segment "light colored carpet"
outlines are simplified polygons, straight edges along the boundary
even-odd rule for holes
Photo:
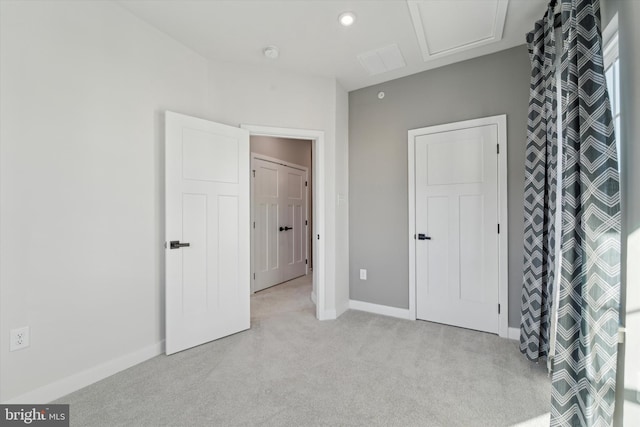
[[[159,356],[60,399],[57,403],[70,403],[72,426],[466,426],[547,426],[551,387],[544,367],[529,363],[519,354],[517,343],[496,336],[422,321],[413,322],[350,310],[335,321],[318,322],[314,316],[314,306],[310,300],[310,278],[304,277],[255,294],[251,301],[252,320],[250,330],[170,356]]]

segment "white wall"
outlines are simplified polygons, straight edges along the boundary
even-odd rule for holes
[[[327,267],[333,270],[328,285],[335,287],[335,238],[336,82],[332,79],[302,77],[263,70],[211,63],[141,21],[113,2],[1,1],[0,6],[0,119],[2,123],[0,138],[0,401],[45,401],[157,353],[164,335],[163,266],[163,111],[167,109],[234,125],[242,123],[325,130],[327,185]],[[9,354],[9,329],[30,325],[32,346]],[[335,310],[335,298],[328,303]]]
[[[205,113],[206,60],[141,22],[120,7],[110,2],[1,2],[0,89],[2,93],[0,146],[1,166],[0,208],[1,306],[1,398],[5,401],[104,362],[156,345],[163,339],[163,194],[162,110],[169,109],[200,116]],[[31,326],[31,347],[8,353],[10,328]]]

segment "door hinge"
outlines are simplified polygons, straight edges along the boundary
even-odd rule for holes
[[[498,143],[497,145],[497,154],[501,153],[500,152],[499,146],[500,147]]]
[[[499,235],[500,233],[500,224],[497,224],[497,231]]]
[[[319,233],[317,236],[317,240],[320,240],[320,236]]]
[[[305,187],[309,186],[308,185],[308,183],[306,180],[305,182]]]
[[[305,260],[305,265],[309,264],[308,263],[308,261],[306,258]]]
[[[254,272],[253,274],[253,278],[255,281],[256,277],[256,275]]]
[[[308,225],[308,221],[306,219],[305,221],[305,225]]]
[[[253,177],[255,178],[256,174],[255,176],[256,170],[252,170]]]
[[[256,224],[254,220],[253,225],[254,230],[256,228]]]
[[[502,313],[501,312],[501,306],[502,305],[498,304],[498,314]]]

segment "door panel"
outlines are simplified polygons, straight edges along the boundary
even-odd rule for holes
[[[415,136],[416,232],[428,235],[432,240],[416,240],[416,318],[495,333],[498,331],[498,248],[497,157],[495,149],[497,142],[497,125],[487,125],[465,129]]]
[[[165,118],[166,133],[165,140],[166,163],[165,169],[166,231],[166,353],[170,354],[247,329],[250,325],[249,304],[250,245],[249,236],[249,138],[248,131],[179,114],[167,112]],[[169,241],[179,241],[190,245],[173,249]]]
[[[218,295],[217,308],[225,310],[234,310],[238,303],[246,297],[244,294],[245,290],[238,287],[224,286],[219,286],[221,284],[238,282],[239,267],[238,258],[235,254],[239,251],[239,199],[237,196],[225,195],[218,196],[218,228],[217,233],[219,237],[217,251],[217,266]]]
[[[306,246],[307,230],[305,225],[306,215],[306,171],[300,170],[285,166],[281,167],[286,170],[287,180],[287,185],[286,202],[288,207],[287,211],[288,215],[287,222],[292,229],[287,232],[287,239],[288,247],[286,248],[287,258],[287,263],[285,266],[284,281],[289,280],[306,274]]]
[[[281,282],[283,275],[281,254],[282,250],[281,234],[278,230],[281,222],[281,195],[279,191],[281,176],[279,165],[255,159],[252,167],[255,172],[254,183],[254,220],[255,224],[254,233],[254,271],[256,275],[253,284],[253,292],[267,288]]]
[[[211,284],[207,282],[207,273],[210,269],[207,260],[208,239],[207,232],[207,210],[208,196],[203,194],[183,194],[183,239],[191,245],[188,250],[180,250],[183,266],[183,281],[190,285],[183,288],[183,313],[192,314],[198,314],[205,313],[207,309],[207,299],[208,289]]]
[[[459,255],[460,263],[460,299],[465,301],[486,302],[487,290],[482,281],[478,281],[478,278],[484,277],[484,266],[482,262],[483,242],[483,196],[475,195],[461,196],[459,199],[460,227],[459,231],[460,235],[460,251]]]
[[[183,178],[193,180],[202,180],[216,182],[238,183],[238,154],[239,148],[237,138],[218,133],[212,133],[198,129],[184,128],[182,138]]]

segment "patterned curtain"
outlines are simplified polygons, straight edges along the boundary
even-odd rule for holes
[[[563,143],[562,265],[558,306],[558,320],[555,362],[552,378],[552,401],[551,426],[611,426],[614,409],[620,289],[620,200],[617,156],[612,117],[604,73],[599,4],[599,0],[561,0],[561,10],[563,45],[561,72]]]
[[[553,8],[551,4],[543,20],[536,22],[534,30],[526,35],[532,67],[528,115],[524,202],[525,219],[524,242],[524,273],[521,306],[520,350],[528,359],[535,361],[548,356],[551,307],[555,269],[555,224],[558,144],[556,114],[557,108],[555,55],[556,50],[553,19]]]

